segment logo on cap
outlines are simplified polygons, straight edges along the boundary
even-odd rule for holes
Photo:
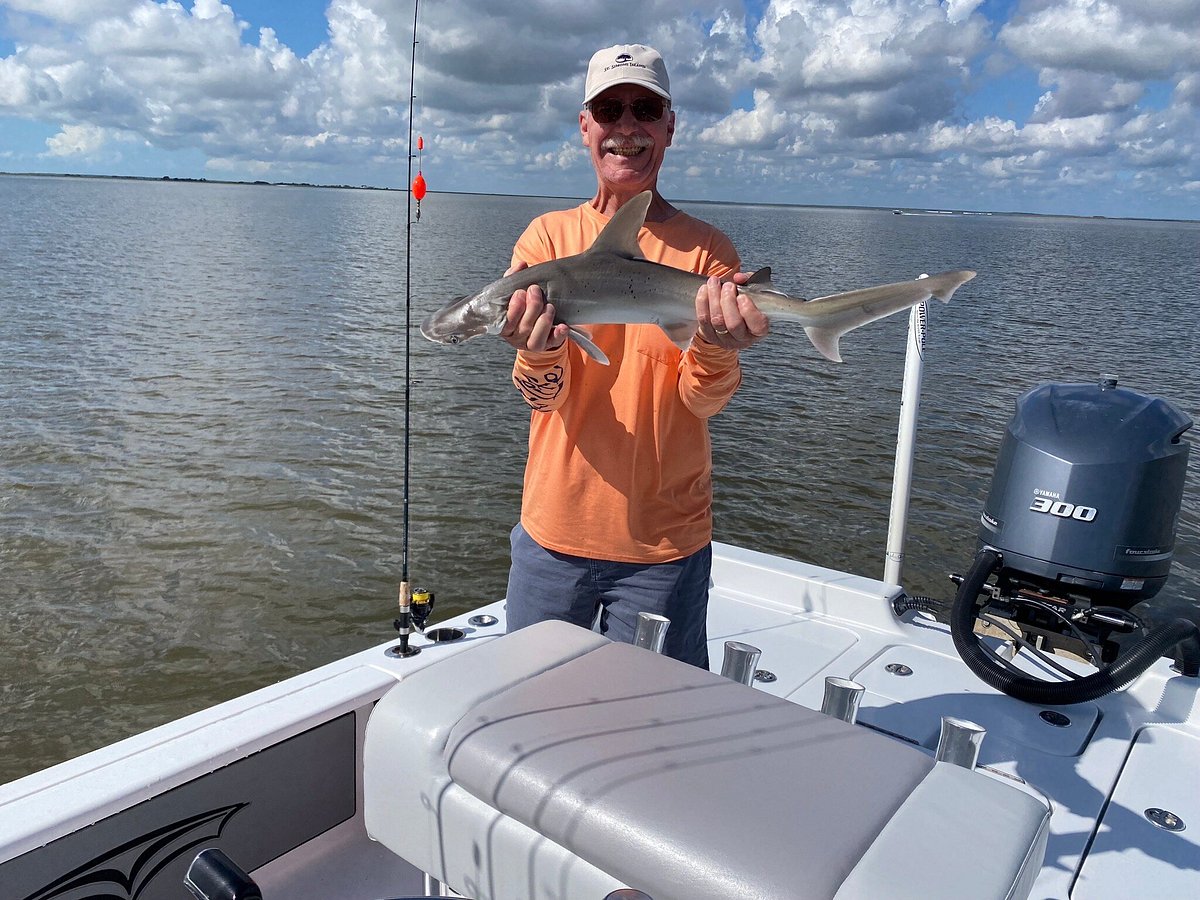
[[[620,53],[616,58],[616,62],[627,62],[632,60],[632,56],[627,53]]]

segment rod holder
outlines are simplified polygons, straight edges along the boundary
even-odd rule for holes
[[[821,708],[822,713],[851,724],[856,722],[859,706],[865,689],[863,685],[849,679],[828,675],[825,679],[825,691]]]
[[[671,621],[663,616],[647,612],[638,612],[637,617],[637,624],[633,644],[656,653],[662,653],[667,631]]]
[[[404,658],[420,653],[420,648],[410,645],[410,637],[414,630],[411,587],[408,581],[402,581],[399,589],[398,606],[398,615],[393,624],[399,636],[400,642],[397,646],[387,649],[386,654],[393,657]]]
[[[976,766],[982,742],[986,734],[986,729],[972,721],[948,716],[943,716],[941,722],[941,731],[936,752],[936,761],[947,762],[973,770]]]
[[[724,655],[721,672],[722,676],[745,685],[751,685],[761,653],[760,649],[745,643],[734,641],[726,641],[724,647]]]
[[[264,900],[261,891],[252,878],[221,850],[209,847],[199,852],[185,873],[184,884],[197,900]]]

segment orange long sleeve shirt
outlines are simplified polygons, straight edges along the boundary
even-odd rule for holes
[[[682,353],[656,325],[596,325],[587,329],[596,345],[610,358],[609,367],[592,360],[571,340],[551,352],[518,352],[512,379],[532,409],[521,521],[526,531],[543,547],[576,556],[634,563],[663,562],[682,558],[704,547],[712,538],[711,454],[707,419],[725,407],[742,380],[737,354],[697,340]],[[738,255],[728,238],[715,228],[681,212],[665,222],[647,222],[639,232],[639,244],[646,259],[697,273],[725,277],[741,269]],[[579,253],[589,248],[609,220],[586,203],[573,209],[549,213],[534,220],[517,242],[512,260],[534,264]]]

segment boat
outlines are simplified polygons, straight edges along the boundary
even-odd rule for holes
[[[1151,599],[1166,579],[1186,471],[1189,419],[1165,401],[1140,395],[1107,376],[1096,383],[1039,385],[1022,395],[1003,441],[972,560],[948,618],[903,590],[892,539],[882,580],[725,544],[715,544],[708,629],[714,671],[702,671],[656,654],[667,622],[647,617],[633,646],[553,621],[506,635],[504,599],[429,627],[430,596],[402,594],[399,638],[0,786],[0,896],[8,900],[181,897],[285,900],[378,900],[432,895],[521,900],[605,898],[1050,898],[1096,900],[1200,893],[1200,798],[1193,781],[1200,751],[1200,631],[1182,619],[1137,638],[1132,602]],[[917,410],[907,369],[893,508],[907,514],[902,462]]]

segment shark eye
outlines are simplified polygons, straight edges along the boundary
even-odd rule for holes
[[[461,336],[456,334],[457,335],[452,335],[448,338],[447,343],[454,345],[461,344],[462,340]]]

